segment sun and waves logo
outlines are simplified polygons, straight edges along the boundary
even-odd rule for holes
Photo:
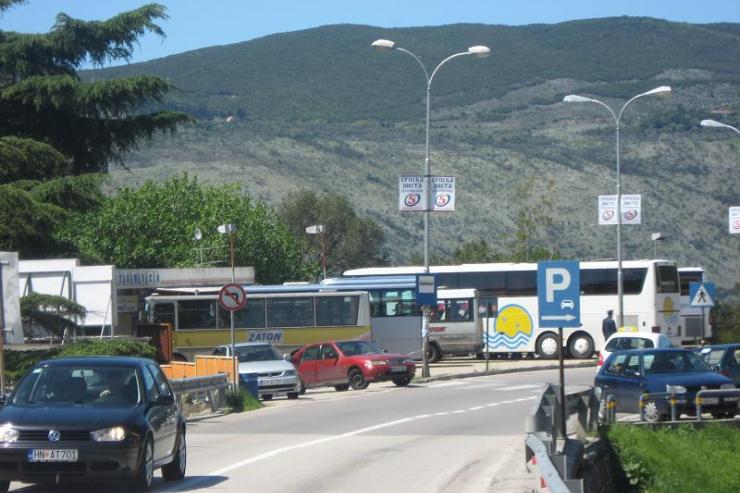
[[[495,320],[494,329],[494,334],[489,337],[489,348],[504,347],[508,349],[516,349],[528,343],[532,336],[533,332],[533,326],[532,319],[526,309],[518,305],[507,305],[500,310]]]

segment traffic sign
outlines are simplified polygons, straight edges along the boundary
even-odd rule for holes
[[[729,234],[740,234],[740,207],[734,206],[729,208]]]
[[[547,261],[538,263],[537,282],[539,322],[539,327],[580,327],[580,269],[578,261]]]
[[[714,283],[708,282],[689,282],[689,291],[690,305],[694,307],[713,307],[715,304],[714,300],[716,299],[716,288]]]
[[[225,284],[220,290],[218,296],[219,303],[226,311],[237,311],[243,308],[246,304],[246,294],[244,290],[240,285],[234,284]]]
[[[422,275],[418,275],[416,279],[416,303],[420,306],[433,306],[437,304],[436,279],[435,275],[431,274],[426,274]]]

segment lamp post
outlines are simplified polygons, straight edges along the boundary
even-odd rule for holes
[[[481,45],[469,47],[467,51],[450,55],[439,63],[430,74],[426,67],[419,57],[410,51],[397,45],[394,41],[383,39],[377,39],[370,45],[380,51],[396,50],[411,56],[421,67],[424,73],[426,81],[426,109],[425,132],[425,161],[424,174],[425,190],[424,233],[423,241],[424,245],[424,274],[429,274],[429,220],[431,208],[431,175],[429,153],[430,155],[430,107],[431,85],[434,78],[440,68],[450,60],[464,56],[473,55],[479,58],[486,58],[490,53],[490,48]],[[421,308],[423,313],[422,322],[422,377],[429,377],[428,346],[428,327],[430,316],[430,307],[425,305]]]
[[[607,109],[614,120],[616,132],[616,193],[617,215],[617,260],[618,264],[617,275],[618,299],[618,320],[619,326],[624,326],[623,281],[622,263],[621,232],[622,214],[621,210],[620,141],[620,128],[622,116],[626,108],[634,101],[645,96],[656,95],[665,95],[671,93],[671,88],[668,86],[660,86],[649,91],[637,95],[630,99],[623,105],[618,114],[608,105],[602,101],[577,95],[568,95],[564,97],[563,102],[589,102],[598,104]]]
[[[732,130],[740,136],[740,129],[735,127],[715,120],[709,119],[705,119],[700,122],[700,125],[704,127],[721,128],[726,128]]]
[[[651,238],[651,239],[653,243],[653,259],[657,259],[657,242],[660,241],[667,239],[668,237],[659,232],[655,232],[657,233],[652,233]]]
[[[326,279],[327,275],[327,265],[326,248],[325,225],[322,224],[312,225],[305,227],[305,232],[308,234],[319,234],[320,249],[320,253],[321,263],[323,275],[323,279]]]
[[[230,310],[230,351],[232,359],[233,383],[234,392],[238,392],[238,371],[236,354],[235,349],[235,314],[234,310]],[[234,243],[234,235],[236,231],[236,225],[228,223],[217,226],[217,231],[222,234],[229,234],[231,278],[232,285],[235,282],[235,266]]]

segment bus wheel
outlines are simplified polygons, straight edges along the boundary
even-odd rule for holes
[[[553,359],[557,358],[558,354],[558,339],[556,335],[551,333],[546,333],[540,337],[537,341],[536,347],[537,353],[541,358],[546,359]]]
[[[439,361],[442,357],[441,351],[437,345],[433,343],[429,343],[428,348],[427,355],[427,359],[429,363],[435,363]]]
[[[588,359],[592,357],[594,353],[594,345],[593,340],[589,335],[582,332],[572,335],[567,346],[571,357],[578,359]]]

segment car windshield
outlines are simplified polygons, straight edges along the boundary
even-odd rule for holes
[[[377,344],[364,341],[345,341],[343,342],[337,342],[337,345],[345,356],[353,356],[367,354],[378,354],[383,353],[382,349]]]
[[[260,345],[238,347],[236,349],[236,353],[240,362],[270,361],[283,359],[283,356],[272,346],[268,344]]]
[[[11,402],[17,404],[35,403],[40,404],[70,403],[100,405],[114,404],[135,405],[141,400],[136,369],[131,367],[71,366],[51,366],[35,368],[22,380],[12,397]]]
[[[643,365],[647,374],[656,373],[690,372],[695,371],[712,371],[700,356],[692,352],[678,351],[675,352],[669,351],[664,352],[648,353],[644,355]]]
[[[725,349],[715,349],[705,348],[699,353],[702,357],[708,364],[712,365],[716,365],[720,364],[724,355],[726,351]]]

